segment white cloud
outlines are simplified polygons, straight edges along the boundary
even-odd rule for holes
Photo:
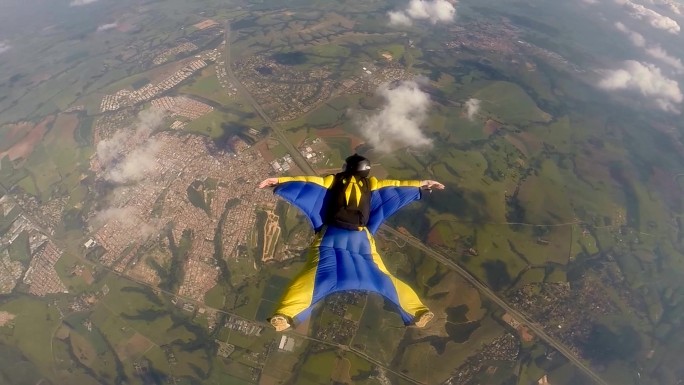
[[[391,25],[411,25],[413,20],[429,20],[432,24],[453,22],[454,18],[456,14],[456,10],[453,4],[446,0],[411,0],[405,9],[397,11],[392,11],[388,12]]]
[[[105,178],[116,183],[126,183],[140,180],[149,172],[156,162],[154,157],[158,150],[157,144],[149,136],[163,121],[164,115],[162,111],[155,109],[151,109],[140,112],[134,129],[127,129],[119,131],[109,139],[100,141],[97,146],[96,151],[99,162],[105,170]]]
[[[471,98],[466,101],[466,102],[464,106],[465,108],[466,115],[469,120],[473,120],[475,116],[479,111],[481,102],[479,99]]]
[[[97,30],[98,32],[105,31],[107,30],[116,28],[118,25],[115,21],[114,23],[105,24],[98,26]]]
[[[422,148],[432,146],[432,141],[424,135],[419,126],[425,121],[430,103],[429,95],[421,90],[417,81],[403,81],[395,85],[384,84],[379,87],[377,94],[383,98],[385,102],[381,110],[370,116],[358,119],[362,136],[378,151],[387,152],[406,147]]]
[[[389,11],[388,15],[390,19],[390,24],[393,25],[404,26],[408,26],[412,25],[413,21],[412,20],[407,14],[402,11]]]
[[[90,4],[95,2],[99,0],[72,0],[69,5],[71,7],[78,6],[82,6]]]
[[[651,4],[659,5],[668,8],[673,12],[678,15],[682,15],[682,9],[684,9],[684,5],[677,2],[677,0],[645,0],[647,1]]]
[[[684,71],[684,65],[680,59],[669,55],[667,51],[663,49],[660,45],[654,45],[646,48],[646,53],[652,57],[658,59],[667,64],[677,69],[680,73]]]
[[[96,214],[89,222],[97,226],[101,226],[112,220],[117,220],[122,222],[126,222],[126,220],[134,216],[134,211],[132,207],[121,207],[119,208],[108,208],[98,212]]]
[[[606,71],[606,75],[599,83],[599,87],[609,90],[630,90],[637,91],[652,101],[655,105],[663,110],[676,113],[680,113],[677,105],[682,103],[684,98],[677,82],[664,76],[658,67],[649,63],[643,63],[630,60],[623,63],[623,68],[615,70],[610,70]]]
[[[0,41],[0,54],[1,54],[11,49],[13,47],[6,41]]]
[[[159,150],[159,145],[155,141],[149,140],[133,150],[124,158],[119,162],[109,169],[106,175],[106,179],[116,183],[126,183],[138,181],[142,179],[152,170],[157,163],[156,156]]]
[[[622,23],[620,22],[616,22],[615,25],[618,30],[628,35],[628,36],[634,45],[638,47],[644,47],[646,43],[644,37],[640,34],[629,29]]]
[[[684,65],[680,59],[670,55],[667,51],[657,44],[648,44],[645,38],[639,33],[628,29],[623,23],[617,22],[615,24],[616,28],[627,35],[632,43],[637,47],[644,48],[644,51],[650,56],[657,59],[674,68],[679,72],[684,72]]]
[[[680,31],[680,25],[674,20],[642,5],[634,3],[630,0],[615,0],[615,2],[626,7],[629,11],[631,17],[641,20],[644,19],[649,22],[650,25],[655,28],[666,31],[673,34],[678,34]]]

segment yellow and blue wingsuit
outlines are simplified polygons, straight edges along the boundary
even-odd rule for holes
[[[422,303],[413,289],[395,277],[388,271],[376,249],[373,236],[384,221],[399,209],[421,197],[420,181],[379,180],[373,177],[367,179],[370,183],[370,215],[365,227],[354,230],[350,230],[325,224],[325,198],[335,179],[335,174],[324,177],[308,176],[278,178],[278,184],[273,192],[301,210],[309,220],[315,232],[315,237],[310,247],[307,262],[304,268],[288,287],[275,313],[289,317],[296,322],[301,322],[309,316],[313,305],[330,294],[341,291],[359,290],[378,293],[396,305],[402,319],[406,325],[411,324],[417,316],[427,311],[427,307]]]

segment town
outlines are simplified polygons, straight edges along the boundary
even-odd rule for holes
[[[93,239],[107,251],[100,257],[100,262],[121,273],[128,274],[153,286],[160,281],[155,270],[141,260],[142,256],[137,252],[142,245],[159,235],[167,225],[172,224],[172,237],[178,242],[190,229],[193,239],[183,268],[185,275],[178,294],[203,303],[205,293],[215,285],[220,273],[214,255],[221,255],[225,258],[237,258],[237,250],[242,245],[246,245],[247,239],[254,226],[257,207],[271,207],[275,201],[272,194],[256,189],[257,179],[268,173],[269,165],[253,147],[237,153],[216,149],[210,140],[199,136],[162,132],[146,139],[154,142],[157,149],[154,161],[144,181],[119,187],[117,198],[109,209],[106,222],[98,223],[98,213],[94,213],[90,222],[97,225],[93,229]],[[215,180],[211,187],[206,182],[202,193],[211,194],[211,198],[204,201],[207,210],[193,205],[188,196],[188,186],[197,180],[202,181]],[[218,230],[222,234],[222,250],[216,250],[213,240]],[[106,168],[94,161],[95,170],[101,177],[105,177]],[[220,215],[225,215],[229,225],[217,229]],[[136,142],[124,151],[129,154],[135,150]],[[154,207],[158,207],[157,213],[153,217]]]
[[[260,104],[264,106],[275,121],[285,121],[294,119],[314,109],[324,102],[336,96],[347,94],[355,94],[375,91],[380,84],[387,82],[412,79],[414,77],[403,66],[390,60],[376,63],[365,63],[357,69],[359,74],[340,82],[333,80],[332,71],[323,67],[317,68],[308,72],[300,71],[290,66],[279,64],[274,58],[263,56],[254,56],[238,61],[234,64],[236,76]]]

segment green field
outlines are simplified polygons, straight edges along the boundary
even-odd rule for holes
[[[517,125],[529,122],[548,122],[550,118],[547,113],[539,109],[533,100],[520,87],[513,83],[503,82],[495,82],[490,85],[483,88],[474,94],[474,97],[482,101],[482,108],[496,117],[507,123]]]
[[[22,353],[26,357],[46,375],[52,372],[54,363],[51,347],[51,343],[54,334],[61,323],[59,312],[55,307],[47,304],[40,300],[28,297],[22,297],[5,303],[0,306],[0,310],[15,314],[14,326],[9,334],[6,328],[0,329],[0,341],[18,348]]]

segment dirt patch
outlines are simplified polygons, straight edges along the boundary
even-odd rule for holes
[[[433,245],[445,245],[445,244],[436,226],[433,226],[433,227],[430,231],[427,236],[427,243]]]
[[[303,34],[309,34],[321,30],[327,30],[334,26],[339,25],[344,28],[349,29],[353,28],[355,22],[339,14],[334,13],[332,14],[326,14],[324,20],[310,27],[299,30],[298,33]]]
[[[537,136],[531,133],[527,132],[522,132],[520,133],[508,135],[521,141],[529,152],[536,152],[541,150],[543,146],[543,141]]]
[[[254,145],[266,162],[271,162],[275,160],[275,158],[272,153],[267,140],[261,140]]]
[[[0,129],[0,150],[6,150],[10,148],[19,141],[33,128],[33,124],[26,122],[21,122],[23,123],[12,124],[5,126]]]
[[[522,340],[525,342],[531,342],[534,340],[534,336],[530,331],[528,327],[524,326],[520,326],[518,329],[519,332]]]
[[[71,147],[78,146],[74,138],[74,132],[78,126],[79,121],[77,116],[74,114],[60,114],[55,121],[50,136],[61,145],[66,145]]]
[[[70,329],[67,325],[62,324],[58,329],[55,334],[55,338],[65,341],[70,335]]]
[[[428,294],[430,297],[436,294],[443,293],[447,293],[444,297],[439,299],[436,304],[430,302],[430,306],[433,311],[454,307],[465,304],[469,308],[466,317],[469,322],[480,320],[485,314],[486,310],[482,308],[482,304],[480,295],[477,289],[467,283],[454,272],[450,272],[436,285],[431,288]]]
[[[115,350],[117,355],[122,362],[129,358],[140,355],[154,345],[146,337],[139,333],[135,333],[133,336],[126,341],[116,346]]]
[[[483,127],[483,132],[487,135],[489,136],[495,133],[504,126],[499,122],[492,119],[488,119]]]
[[[354,149],[363,144],[364,140],[358,136],[352,135],[345,131],[339,127],[334,127],[336,128],[322,129],[316,131],[316,135],[325,141],[325,138],[338,137],[344,137],[350,139],[351,143],[351,148]]]
[[[92,272],[89,268],[85,268],[81,273],[81,278],[89,285],[93,284],[95,280]]]
[[[218,23],[216,21],[209,19],[202,21],[193,25],[193,27],[197,28],[199,30],[208,29],[206,28],[212,27],[218,25]]]
[[[529,157],[529,154],[527,148],[523,142],[523,141],[516,137],[511,135],[506,135],[505,137],[506,141],[507,141],[519,150],[525,157]]]
[[[147,78],[150,82],[154,84],[162,82],[166,80],[170,77],[175,75],[177,71],[178,71],[192,62],[198,60],[198,59],[194,57],[190,57],[182,60],[176,61],[157,67],[149,72],[145,73]]]
[[[4,326],[12,322],[16,316],[16,315],[13,314],[5,311],[0,311],[0,327]]]
[[[338,357],[336,360],[336,364],[331,374],[331,380],[336,383],[349,384],[353,384],[350,374],[351,364],[349,360],[345,358]]]
[[[8,155],[12,161],[20,158],[27,158],[32,152],[37,143],[41,141],[48,129],[48,125],[55,120],[55,116],[49,116],[40,123],[31,129],[22,139],[7,150],[0,153],[0,159]]]
[[[132,23],[128,22],[117,22],[116,30],[120,32],[125,32],[123,33],[129,32],[136,28],[136,25]]]

